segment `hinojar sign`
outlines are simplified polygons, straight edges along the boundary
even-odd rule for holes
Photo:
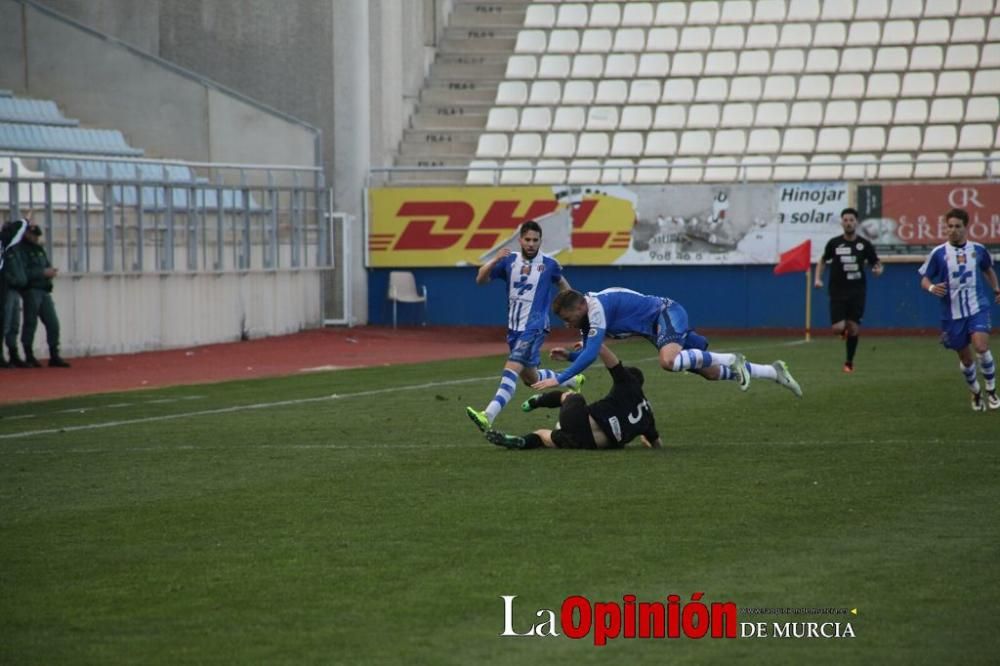
[[[911,253],[922,254],[947,240],[946,213],[953,208],[965,209],[970,218],[968,233],[970,239],[993,248],[1000,248],[1000,183],[951,183],[939,184],[917,183],[907,184],[867,185],[858,187],[858,207],[862,220],[859,228],[882,252]]]
[[[581,187],[484,187],[380,188],[370,190],[369,227],[369,266],[377,267],[465,266],[481,264],[506,245],[514,244],[517,227],[525,220],[534,219],[543,226],[543,251],[554,255],[565,265],[611,265],[625,253],[636,216],[636,194],[621,186],[585,186]]]

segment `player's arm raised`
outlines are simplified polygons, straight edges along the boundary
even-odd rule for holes
[[[501,261],[511,254],[511,250],[508,248],[502,248],[494,258],[481,266],[477,272],[476,281],[477,285],[483,285],[488,283],[491,279],[491,273],[494,267]]]

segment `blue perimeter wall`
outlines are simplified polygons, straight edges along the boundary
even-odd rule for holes
[[[804,322],[805,304],[805,278],[803,273],[775,276],[771,265],[640,267],[636,266],[568,267],[565,274],[571,285],[580,291],[597,291],[610,287],[624,287],[645,293],[666,296],[678,301],[686,308],[694,327],[722,329],[801,328]],[[427,285],[428,291],[427,324],[432,325],[506,325],[506,303],[503,282],[494,281],[484,287],[475,285],[476,267],[463,268],[412,268],[419,286]],[[863,326],[875,328],[938,328],[940,309],[938,300],[919,288],[918,263],[885,264],[885,271],[879,279],[868,275],[868,296]],[[389,269],[369,269],[369,319],[371,324],[392,324],[392,305],[386,299]],[[828,297],[825,289],[813,291],[812,327],[825,329],[829,324]],[[399,324],[411,325],[420,322],[420,306],[400,304]],[[552,321],[553,328],[562,326],[561,321]]]

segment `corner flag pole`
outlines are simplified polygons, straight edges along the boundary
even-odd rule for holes
[[[805,341],[808,342],[811,340],[810,324],[811,320],[811,295],[812,291],[811,286],[811,266],[807,268],[804,274],[806,279],[806,296],[805,319]]]

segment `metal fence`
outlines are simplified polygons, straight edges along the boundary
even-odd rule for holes
[[[321,169],[315,167],[176,162],[70,156],[62,154],[0,154],[0,213],[6,220],[26,216],[43,228],[43,241],[54,264],[71,274],[172,272],[207,273],[231,271],[333,268],[337,251],[329,194]]]

